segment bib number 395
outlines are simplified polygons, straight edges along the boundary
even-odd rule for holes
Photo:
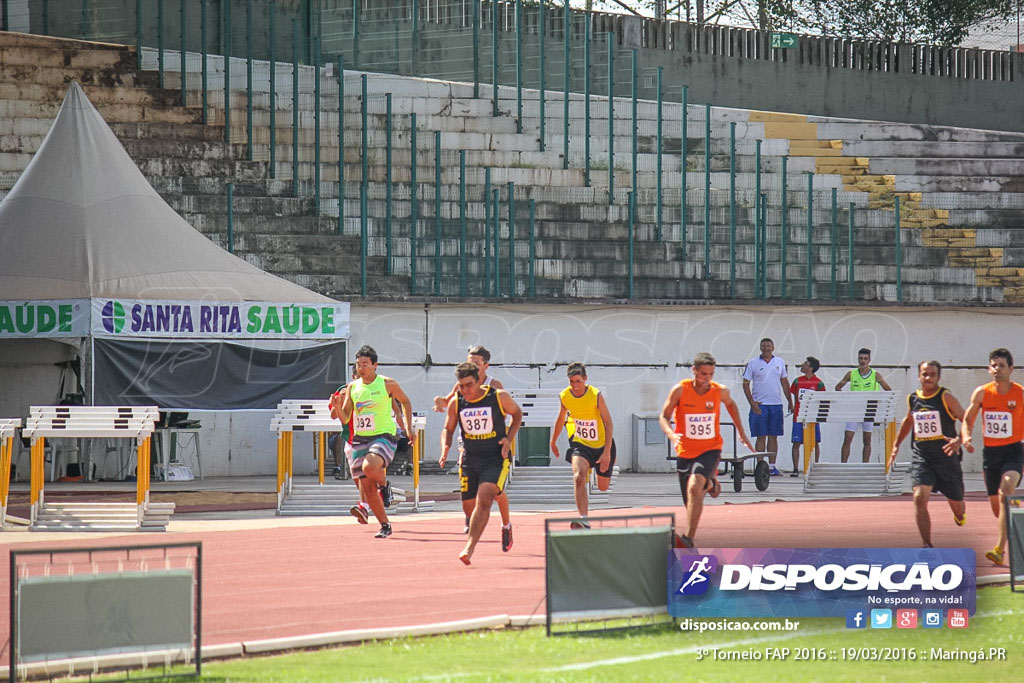
[[[714,422],[715,414],[686,414],[685,434],[688,439],[699,440],[706,440],[714,438]]]

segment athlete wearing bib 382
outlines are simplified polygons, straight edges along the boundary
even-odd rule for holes
[[[1013,369],[1013,355],[1005,348],[999,348],[990,352],[988,370],[993,381],[976,389],[973,394],[961,428],[961,436],[964,446],[969,452],[973,452],[971,432],[979,412],[982,417],[983,443],[983,469],[987,492],[993,513],[998,519],[999,531],[998,544],[985,556],[995,564],[1002,565],[1004,560],[1004,549],[1007,539],[1007,521],[1005,517],[1005,499],[1012,494],[1019,483],[1024,465],[1024,452],[1021,442],[1024,437],[1024,387],[1010,380]]]
[[[397,442],[397,425],[392,414],[394,400],[401,404],[406,434],[414,434],[411,428],[412,408],[409,399],[395,380],[377,374],[377,353],[371,346],[363,346],[356,353],[355,369],[358,376],[349,386],[335,415],[344,423],[352,419],[352,438],[345,448],[352,476],[359,484],[362,501],[350,510],[360,523],[367,524],[369,506],[381,526],[376,538],[387,538],[393,532],[384,508],[390,504],[390,486],[386,476],[386,469],[393,459]]]
[[[616,448],[613,436],[614,426],[603,395],[597,388],[587,384],[586,368],[582,362],[572,362],[567,369],[569,386],[560,393],[560,409],[552,430],[550,447],[555,459],[559,456],[557,441],[563,425],[567,425],[570,446],[565,457],[571,462],[574,478],[574,496],[581,519],[570,523],[571,528],[589,528],[588,514],[589,502],[587,488],[590,469],[595,470],[599,491],[606,491],[610,486],[612,473],[616,458]]]
[[[744,430],[738,409],[727,388],[712,381],[716,365],[714,357],[707,353],[698,353],[693,362],[693,378],[681,381],[673,388],[664,404],[659,420],[660,426],[675,447],[677,458],[677,470],[687,516],[687,535],[680,539],[683,547],[692,547],[703,508],[704,493],[710,488],[714,497],[720,489],[716,475],[723,442],[719,428],[719,410],[721,405],[725,406],[735,425],[738,437],[745,447],[754,453],[754,448]]]
[[[931,523],[927,508],[928,502],[933,489],[945,495],[953,512],[955,524],[962,527],[965,522],[964,490],[959,433],[955,422],[963,419],[964,411],[957,399],[945,388],[940,386],[941,366],[938,361],[924,361],[919,366],[920,390],[908,396],[908,412],[902,423],[888,458],[887,467],[895,460],[900,446],[907,435],[912,435],[912,482],[917,524],[925,547],[932,547]]]
[[[476,365],[466,362],[456,367],[456,374],[460,394],[449,401],[445,426],[441,435],[441,453],[439,464],[444,467],[457,423],[462,433],[465,450],[460,469],[461,486],[463,499],[476,497],[476,501],[470,521],[469,538],[458,559],[468,566],[474,549],[488,522],[491,505],[506,483],[509,469],[510,449],[522,421],[522,411],[508,393],[490,386],[482,387],[479,382],[479,371]],[[511,416],[511,422],[506,429],[505,417]]]

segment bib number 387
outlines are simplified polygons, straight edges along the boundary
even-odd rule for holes
[[[715,414],[687,414],[685,422],[686,434],[687,439],[700,440],[706,440],[714,438],[714,422]]]

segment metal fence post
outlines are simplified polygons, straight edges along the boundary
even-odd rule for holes
[[[540,2],[538,6],[539,12],[539,126],[539,151],[545,151],[546,138],[545,129],[546,124],[545,120],[546,80],[546,21],[545,2]]]
[[[276,2],[271,1],[269,7],[269,53],[270,57],[269,64],[269,150],[269,178],[276,179],[276,48],[275,44]],[[204,99],[205,97],[205,74],[204,76]],[[204,75],[205,73],[205,55],[204,57]],[[205,6],[206,0],[203,0]]]
[[[838,217],[837,194],[837,188],[831,188],[831,209],[830,232],[830,264],[831,268],[830,289],[830,297],[834,302],[837,298],[837,225]]]
[[[252,85],[253,79],[252,41],[253,31],[253,0],[247,0],[246,27],[246,75],[247,109],[246,127],[247,131],[247,157],[249,161],[253,161],[253,89]],[[183,18],[184,16],[184,0],[183,1]]]
[[[207,0],[201,0],[201,77],[202,99],[202,122],[205,126],[209,122],[208,113],[208,61],[207,38]],[[273,16],[274,3],[271,3],[271,16]],[[273,34],[271,34],[271,44],[273,41]]]
[[[414,77],[419,75],[419,53],[420,49],[419,18],[419,0],[412,0],[412,18],[411,72]],[[474,70],[475,78],[474,97],[478,97],[478,68],[477,64],[478,58],[477,49],[478,38],[475,25],[474,28]],[[480,0],[475,0],[475,4],[478,8]]]
[[[417,271],[417,241],[418,203],[417,160],[417,114],[413,111],[410,122],[410,243],[410,294],[416,294]]]
[[[854,300],[854,238],[855,216],[855,204],[851,201],[848,205],[848,220],[849,224],[848,229],[848,255],[847,278],[847,296],[849,300]]]
[[[585,158],[584,185],[589,188],[591,184],[590,175],[590,158],[591,112],[590,108],[591,102],[591,47],[592,13],[586,13],[585,18],[584,55],[584,127],[584,154]]]
[[[299,31],[297,19],[292,19],[292,54],[293,60],[292,71],[292,165],[293,197],[300,197],[299,186],[299,82],[298,56],[299,52]]]
[[[735,299],[736,293],[736,195],[736,122],[730,122],[730,165],[729,188],[729,212],[730,234],[730,297]]]
[[[571,24],[571,10],[569,0],[565,0],[563,9],[564,23],[563,34],[564,44],[564,83],[563,106],[563,169],[568,169],[569,153],[569,99],[571,68],[570,58],[571,42],[570,34]]]
[[[143,69],[142,56],[142,0],[135,0],[135,41],[137,64],[139,70]],[[3,31],[9,31],[9,14],[7,0],[4,0],[4,4]]]
[[[681,89],[681,152],[680,156],[681,176],[680,232],[681,260],[685,262],[687,255],[687,176],[688,112],[688,87],[684,84]]]
[[[479,98],[480,71],[479,64],[479,39],[480,9],[481,0],[472,0],[473,4],[472,29],[473,51],[473,99]],[[418,15],[417,0],[413,0],[413,55],[414,59],[412,72],[414,76],[418,75]]]
[[[392,93],[385,93],[386,112],[385,119],[385,222],[386,272],[389,276],[393,274],[392,205]]]
[[[369,152],[368,133],[368,89],[367,74],[363,73],[360,78],[361,84],[361,177],[360,181],[361,189],[361,193],[368,194],[368,178],[369,174],[368,163]]]
[[[490,4],[492,24],[492,116],[499,116],[499,96],[498,92],[499,82],[499,26],[496,0],[491,0]]]
[[[535,200],[530,198],[529,203],[529,295],[532,299],[536,296],[535,283],[535,261],[536,257],[535,238]]]
[[[157,39],[158,61],[158,87],[162,89],[165,87],[165,65],[164,32],[165,25],[164,14],[164,0],[158,0],[157,5]]]
[[[339,120],[338,125],[338,179],[338,215],[337,234],[343,234],[344,222],[344,209],[345,171],[344,162],[345,142],[344,138],[345,130],[344,106],[345,107],[344,56],[339,53],[338,60],[339,94],[338,105]]]
[[[787,296],[787,276],[788,222],[788,200],[787,177],[787,168],[788,156],[783,156],[781,160],[781,194],[780,243],[781,247],[780,256],[780,284],[781,288],[780,297],[784,300]]]
[[[180,0],[179,8],[180,48],[179,62],[180,74],[181,104],[182,108],[187,106],[187,75],[186,52],[186,28],[187,24],[186,5],[186,0]],[[248,31],[248,35],[251,35],[251,25]]]
[[[49,36],[49,0],[43,0],[42,7],[42,21],[43,35]],[[5,10],[5,19],[7,14]],[[8,30],[5,26],[4,30]]]
[[[631,53],[631,88],[632,138],[631,161],[631,187],[634,193],[634,203],[636,200],[636,194],[638,191],[637,181],[638,137],[637,130],[638,120],[638,51],[632,48]]]
[[[435,258],[434,271],[434,294],[440,296],[441,265],[442,219],[442,194],[441,131],[435,131],[435,204],[434,208],[435,220],[435,233],[434,254]]]
[[[459,292],[461,297],[465,297],[467,293],[467,274],[466,251],[467,230],[466,219],[466,151],[460,149],[459,154],[460,177],[459,198],[459,225],[460,229],[459,250]]]
[[[760,220],[761,226],[761,242],[759,246],[760,252],[761,273],[760,286],[760,294],[762,299],[767,299],[768,295],[767,282],[767,194],[763,192],[760,196],[761,212]]]
[[[807,199],[807,261],[806,284],[806,299],[813,299],[813,261],[814,263],[813,251],[813,173],[808,171],[807,176],[808,180]]]
[[[367,206],[368,205],[367,186],[363,183],[360,190],[360,225],[361,247],[360,251],[361,267],[361,292],[362,296],[366,296],[367,292],[367,265],[369,245]]]
[[[711,272],[710,263],[711,220],[710,199],[711,173],[711,104],[705,104],[705,135],[704,148],[705,166],[704,201],[704,279],[709,281]]]
[[[515,32],[516,48],[515,52],[516,58],[515,70],[516,72],[516,101],[517,105],[516,124],[516,132],[522,134],[522,94],[523,68],[522,45],[523,40],[522,29],[522,11],[521,0],[515,0]]]
[[[234,253],[234,211],[233,207],[234,193],[234,187],[233,183],[227,183],[227,249],[229,253]]]
[[[89,0],[82,0],[81,9],[81,22],[80,31],[82,39],[87,40],[91,37],[91,28],[89,18]]]
[[[607,74],[608,96],[608,198],[609,204],[614,204],[614,33],[606,32],[607,46]]]
[[[761,198],[761,151],[762,141],[759,139],[755,141],[755,196],[754,215],[755,229],[754,234],[755,240],[754,245],[755,267],[755,297],[759,294],[760,290],[761,270],[765,265],[761,259],[761,239],[762,241],[760,217],[761,208],[760,204]]]
[[[316,214],[319,215],[321,203],[321,67],[320,36],[315,36],[313,40],[314,58],[314,193]]]
[[[634,299],[634,270],[635,248],[635,216],[636,194],[635,190],[630,190],[627,195],[628,229],[628,299]]]
[[[353,0],[352,36],[353,62],[356,69],[359,69],[361,63],[360,46],[360,0]]]
[[[491,190],[491,170],[489,166],[484,169],[485,174],[483,198],[485,213],[484,267],[483,276],[484,280],[483,295],[486,296],[490,294],[491,290],[491,277],[490,273],[491,257]]]
[[[656,241],[660,242],[662,238],[662,183],[663,111],[662,77],[663,67],[657,66],[657,132],[656,155]]]
[[[897,297],[897,301],[903,301],[902,288],[902,243],[900,198],[898,195],[894,197],[895,239],[896,273],[897,283],[896,281]]]
[[[509,246],[509,297],[513,299],[516,295],[516,279],[515,262],[516,258],[515,239],[515,187],[513,182],[508,182],[508,224]]]
[[[500,206],[500,189],[492,190],[493,203],[492,207],[493,233],[493,266],[492,270],[494,275],[494,296],[499,298],[501,277],[500,266],[500,218],[499,214]]]
[[[230,2],[224,2],[225,32],[225,48],[223,56],[224,90],[224,137],[225,144],[231,144],[231,105],[230,62],[231,46],[230,39],[231,35],[230,14]]]

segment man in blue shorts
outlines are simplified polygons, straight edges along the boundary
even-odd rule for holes
[[[774,344],[770,338],[765,338],[760,341],[760,355],[748,362],[743,374],[743,389],[750,407],[749,418],[750,435],[755,438],[755,447],[758,452],[769,451],[770,475],[777,476],[781,474],[775,465],[778,448],[778,436],[784,435],[783,412],[783,399],[788,405],[788,414],[793,412],[792,398],[786,365],[783,359],[773,356]]]

